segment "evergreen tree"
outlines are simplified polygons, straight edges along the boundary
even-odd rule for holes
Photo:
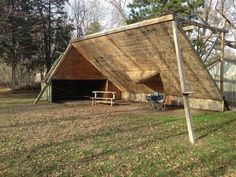
[[[203,6],[203,0],[191,0],[193,1],[185,0],[135,0],[127,6],[130,8],[130,13],[129,17],[127,20],[127,24],[138,22],[143,20],[152,18],[168,14],[174,14],[182,17],[191,19],[192,18],[196,17],[197,13],[197,8]]]
[[[20,1],[12,0],[0,0],[0,58],[3,58],[5,63],[6,63],[12,67],[12,87],[14,91],[16,79],[16,70],[17,66],[24,67],[24,71],[42,71],[43,73],[45,66],[48,72],[55,59],[64,51],[71,37],[72,25],[66,24],[67,17],[64,11],[64,6],[67,0],[19,0]]]
[[[16,82],[16,71],[17,65],[25,63],[25,61],[31,57],[34,51],[33,48],[33,39],[31,35],[30,36],[31,31],[30,20],[29,15],[30,9],[28,5],[28,1],[17,1],[9,0],[7,1],[1,1],[1,5],[3,5],[2,11],[1,22],[3,24],[2,33],[0,39],[0,55],[6,64],[10,65],[12,69],[12,90],[16,89],[15,88]]]
[[[4,33],[4,29],[6,17],[7,15],[4,10],[5,2],[2,0],[0,0],[0,39]]]
[[[88,27],[85,32],[85,35],[87,35],[99,32],[103,29],[102,28],[99,22],[97,21],[95,21],[91,23]]]
[[[65,49],[70,38],[71,32],[73,30],[72,25],[64,23],[67,18],[66,14],[64,10],[65,3],[69,1],[67,0],[34,0],[35,10],[35,15],[37,22],[38,20],[38,24],[37,28],[39,33],[38,35],[39,39],[41,42],[39,48],[43,48],[43,54],[41,55],[44,63],[46,67],[47,73],[50,69],[52,64],[59,55],[59,52],[63,52]]]

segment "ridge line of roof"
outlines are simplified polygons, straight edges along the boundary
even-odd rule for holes
[[[160,17],[147,20],[141,21],[143,22],[139,22],[132,24],[123,26],[119,28],[114,29],[107,31],[100,32],[93,34],[81,37],[81,38],[74,39],[70,41],[70,43],[74,43],[80,41],[86,40],[103,36],[116,33],[123,31],[131,30],[134,29],[145,26],[149,26],[155,24],[161,23],[164,22],[173,21],[175,19],[174,15],[170,14],[168,15],[162,16]]]
[[[62,63],[65,58],[65,57],[73,46],[71,45],[73,44],[69,44],[65,50],[57,59],[54,63],[57,61],[57,62],[53,67],[53,64],[49,71],[46,75],[42,81],[43,82],[49,82],[54,75],[56,71],[54,71],[58,69],[58,68]]]
[[[104,31],[88,35],[78,38],[71,40],[70,43],[73,43],[99,37],[111,34],[120,33],[118,32],[126,31],[142,27],[165,22],[172,21],[176,20],[176,21],[188,24],[196,25],[197,26],[207,28],[214,31],[227,32],[227,30],[220,28],[208,25],[193,21],[184,19],[176,16],[172,14],[168,14],[170,15],[167,15],[139,22],[133,24],[127,25],[114,29],[106,31]]]

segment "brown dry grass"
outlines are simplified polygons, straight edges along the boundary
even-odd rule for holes
[[[168,107],[166,112],[157,112],[151,111],[146,103],[121,102],[113,107],[100,104],[92,107],[90,101],[80,101],[51,104],[45,102],[41,102],[37,105],[32,105],[35,95],[27,95],[15,94],[15,95],[0,96],[0,131],[1,135],[0,142],[0,175],[5,176],[138,176],[215,176],[222,175],[229,176],[235,173],[235,159],[236,155],[235,132],[236,115],[235,112],[223,113],[210,113],[205,111],[193,110],[194,118],[198,140],[196,145],[190,146],[187,135],[183,109],[172,108]]]

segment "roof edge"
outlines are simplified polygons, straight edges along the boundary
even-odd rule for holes
[[[208,24],[204,24],[197,22],[189,20],[175,16],[175,20],[179,22],[179,23],[183,23],[196,26],[199,27],[205,28],[216,32],[223,32],[227,33],[229,31],[224,28],[221,28],[213,26],[211,26]]]
[[[162,16],[160,17],[147,20],[141,21],[143,22],[139,22],[132,24],[123,26],[119,28],[114,29],[109,31],[100,32],[75,39],[70,41],[72,43],[80,41],[86,40],[103,36],[116,33],[123,31],[126,31],[142,27],[147,26],[164,22],[173,21],[175,19],[174,15],[170,14],[168,15]]]
[[[201,64],[204,69],[208,74],[208,76],[207,76],[211,81],[214,85],[216,89],[219,94],[220,97],[223,98],[223,96],[219,88],[214,80],[206,66],[204,64],[200,57],[200,56],[196,50],[191,43],[190,39],[187,36],[182,27],[178,25],[177,27],[178,27],[179,32],[181,32],[187,42],[189,43],[191,50],[194,54],[196,58]],[[221,100],[223,99],[219,99],[217,100]]]
[[[214,31],[224,32],[227,33],[228,31],[224,29],[208,25],[209,24],[204,24],[197,22],[192,21],[182,18],[179,17],[172,14],[168,14],[170,15],[167,15],[151,19],[146,20],[132,24],[128,25],[125,25],[121,27],[106,31],[96,33],[84,36],[80,38],[73,39],[69,42],[72,43],[87,40],[94,38],[101,37],[107,35],[113,34],[134,29],[146,26],[148,26],[160,23],[171,21],[176,21],[188,24],[191,24],[196,26],[201,27],[207,28]]]
[[[58,58],[59,60],[54,67],[51,67],[51,68],[48,73],[47,73],[45,77],[42,81],[43,82],[49,82],[55,74],[58,69],[66,57],[72,47],[73,47],[72,44],[69,44],[66,49],[64,53]]]

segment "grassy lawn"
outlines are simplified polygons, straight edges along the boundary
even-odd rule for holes
[[[117,114],[113,114],[107,109],[114,109],[107,106],[97,106],[98,111],[105,109],[104,113],[94,114],[90,114],[91,106],[60,104],[50,104],[42,103],[36,106],[31,105],[33,97],[10,97],[6,98],[2,96],[0,101],[0,176],[199,176],[236,176],[236,112],[227,112],[223,113],[209,112],[202,112],[194,115],[193,119],[197,141],[196,145],[191,145],[188,140],[187,131],[184,114],[167,113],[146,113],[134,114],[126,112]]]

